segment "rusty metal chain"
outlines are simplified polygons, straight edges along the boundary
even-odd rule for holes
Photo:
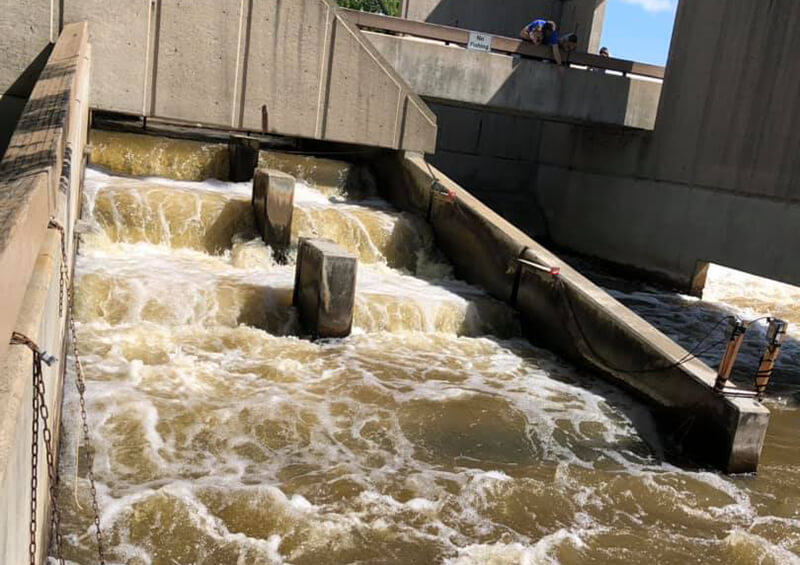
[[[85,395],[86,387],[84,373],[79,352],[77,334],[74,316],[74,289],[72,283],[67,279],[66,287],[68,302],[67,320],[70,334],[69,338],[72,345],[72,351],[74,359],[76,382],[76,387],[79,394],[80,416],[84,442],[84,452],[92,502],[93,520],[96,532],[98,560],[100,565],[105,565],[102,531],[100,521],[100,515],[95,478],[93,470],[93,452],[89,430]],[[63,254],[62,263],[66,265],[66,253],[62,237],[62,244]]]
[[[60,564],[64,565],[63,550],[63,540],[60,528],[60,510],[57,503],[59,478],[58,471],[56,466],[51,431],[49,427],[49,410],[46,402],[44,381],[41,371],[41,359],[39,359],[38,372],[34,371],[34,394],[38,394],[39,400],[39,413],[42,423],[42,433],[45,447],[51,506],[51,531],[55,536],[56,555]]]
[[[28,336],[13,331],[10,343],[14,345],[25,345],[32,351],[32,432],[31,455],[31,513],[29,529],[30,538],[29,545],[29,561],[31,565],[36,565],[37,540],[38,480],[38,462],[39,422],[41,418],[49,482],[49,493],[51,505],[51,519],[52,531],[55,535],[57,556],[60,564],[64,565],[63,552],[63,541],[60,530],[60,512],[57,501],[58,475],[52,443],[52,436],[49,426],[49,410],[46,403],[44,379],[42,372],[42,362],[50,366],[57,360],[40,349]]]
[[[63,315],[65,289],[68,287],[69,283],[67,268],[67,263],[66,240],[63,226],[57,222],[56,218],[51,218],[47,228],[59,230],[60,234],[61,252],[61,259],[59,293],[59,318]]]
[[[38,525],[37,520],[38,496],[38,455],[39,433],[39,396],[35,392],[32,395],[32,432],[31,455],[31,500],[30,507],[31,513],[29,531],[30,535],[29,548],[29,553],[30,565],[36,565],[36,556],[37,534]],[[33,373],[35,374],[40,364],[38,349],[33,352]],[[14,339],[12,336],[12,344]]]
[[[93,451],[89,432],[85,393],[86,388],[83,368],[79,354],[77,334],[74,317],[74,290],[68,272],[68,266],[65,230],[56,220],[51,218],[48,227],[59,230],[61,237],[61,268],[59,314],[61,315],[62,311],[64,293],[67,293],[67,320],[74,359],[76,378],[76,387],[79,394],[80,413],[84,444],[84,453],[92,503],[93,521],[96,532],[98,560],[100,565],[105,565],[102,531],[100,521],[100,513],[95,479],[93,471]]]

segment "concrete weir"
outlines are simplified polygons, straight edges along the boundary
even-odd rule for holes
[[[352,329],[357,269],[357,261],[356,257],[331,240],[300,238],[296,269],[293,304],[297,307],[304,327],[316,338],[339,338],[348,336]]]
[[[716,372],[695,357],[685,362],[688,352],[497,214],[425,161],[421,155],[407,154],[403,156],[387,156],[375,165],[386,197],[399,207],[427,217],[433,228],[438,246],[455,266],[459,276],[482,287],[495,297],[511,304],[520,312],[527,334],[532,340],[556,351],[575,362],[596,371],[633,392],[651,404],[667,424],[680,429],[679,445],[690,455],[730,473],[756,472],[769,420],[769,411],[753,398],[722,396],[713,391]],[[556,277],[549,271],[552,266],[560,269]]]

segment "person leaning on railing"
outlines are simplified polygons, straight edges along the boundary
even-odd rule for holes
[[[561,57],[559,49],[557,27],[554,21],[550,20],[536,19],[525,26],[520,33],[522,39],[530,41],[535,45],[547,45],[551,46],[556,63],[561,65]]]
[[[555,22],[549,20],[537,19],[525,26],[520,33],[522,39],[530,41],[535,45],[548,45],[552,48],[554,59],[558,65],[562,65],[562,60],[560,50],[562,47],[566,52],[571,52],[577,48],[577,35],[573,33],[565,34],[559,36]]]
[[[610,53],[607,47],[601,47],[598,54],[602,57],[608,58],[610,57]],[[607,71],[603,68],[595,67],[589,67],[589,71],[594,72],[604,73]]]

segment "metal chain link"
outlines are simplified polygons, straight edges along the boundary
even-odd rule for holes
[[[77,334],[74,317],[74,290],[68,272],[68,267],[65,230],[55,219],[50,219],[49,227],[59,230],[61,237],[61,265],[60,308],[59,312],[61,315],[64,291],[67,295],[67,321],[70,333],[69,338],[72,345],[76,376],[76,385],[79,395],[80,414],[84,443],[84,452],[92,502],[93,520],[96,532],[98,560],[100,565],[105,565],[102,531],[100,521],[100,513],[95,478],[93,471],[93,451],[89,432],[85,393],[86,388],[83,368],[79,354]]]
[[[67,269],[67,265],[66,240],[63,226],[57,222],[54,218],[51,218],[48,225],[48,228],[55,229],[60,232],[61,254],[60,278],[59,291],[59,317],[63,316],[64,298],[65,290],[69,283]]]
[[[63,548],[63,539],[60,528],[60,511],[57,503],[59,478],[58,471],[56,467],[51,432],[49,426],[49,411],[46,400],[44,379],[41,370],[41,359],[38,353],[34,353],[37,360],[38,371],[34,368],[34,394],[39,396],[39,412],[42,422],[42,433],[45,447],[51,506],[51,531],[55,536],[56,554],[60,564],[64,565]]]
[[[30,535],[29,548],[29,553],[30,565],[36,565],[36,559],[37,531],[38,527],[37,520],[38,496],[38,456],[39,434],[39,397],[35,391],[32,395],[32,432],[31,455],[31,497],[30,510],[31,510],[29,531]],[[38,348],[33,354],[33,373],[35,374],[40,363]]]
[[[29,337],[13,331],[10,343],[28,346],[32,353],[32,432],[31,455],[31,513],[29,529],[30,536],[29,547],[29,561],[31,565],[36,565],[38,492],[38,462],[39,422],[41,418],[49,482],[49,493],[51,505],[51,525],[56,537],[56,548],[59,564],[64,565],[63,550],[63,540],[60,530],[60,512],[57,501],[58,475],[52,444],[52,436],[49,426],[49,411],[46,401],[44,380],[42,372],[42,363],[46,361],[49,366],[55,359],[43,352]]]
[[[66,287],[68,303],[67,320],[70,334],[69,338],[72,345],[76,377],[76,385],[79,395],[80,414],[84,443],[84,452],[92,502],[93,520],[96,532],[98,560],[100,565],[105,565],[102,530],[100,520],[100,513],[95,478],[93,470],[93,450],[89,430],[85,395],[86,387],[84,373],[78,346],[78,341],[74,315],[74,287],[65,273]],[[62,230],[62,264],[66,265],[66,247],[64,243],[64,234]]]

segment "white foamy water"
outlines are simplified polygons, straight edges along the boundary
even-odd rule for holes
[[[623,393],[521,339],[513,313],[477,289],[457,280],[436,250],[428,226],[374,198],[356,201],[298,183],[295,235],[329,235],[360,256],[355,331],[347,340],[305,341],[290,303],[294,265],[278,266],[253,230],[247,184],[119,178],[88,170],[82,244],[77,265],[79,336],[89,387],[88,402],[109,562],[134,564],[369,563],[658,563],[789,563],[800,548],[800,479],[792,424],[797,421],[786,376],[784,397],[768,401],[776,412],[758,478],[731,478],[707,471],[682,469],[664,462],[649,411]],[[61,466],[69,558],[78,563],[93,563],[88,500],[76,454],[75,392],[67,386]],[[645,288],[615,295],[671,335],[690,342],[713,326],[719,313],[745,306],[704,302]],[[728,278],[716,300],[730,301],[738,283]]]

